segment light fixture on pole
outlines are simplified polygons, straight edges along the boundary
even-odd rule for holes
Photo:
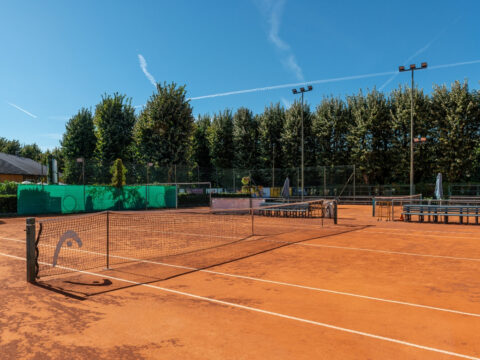
[[[411,64],[407,70],[404,66],[399,66],[399,72],[411,71],[411,111],[410,134],[410,195],[414,195],[414,156],[413,149],[414,143],[413,124],[414,120],[413,119],[413,114],[414,110],[413,101],[414,77],[414,71],[417,70],[427,69],[427,62],[422,62],[420,67],[416,67],[416,64]]]
[[[307,92],[312,91],[313,87],[310,85],[308,85],[306,90],[303,86],[297,90],[298,89],[292,89],[292,92],[294,95],[301,94],[301,199],[303,202],[304,196],[304,121],[303,117],[304,109],[304,93]]]

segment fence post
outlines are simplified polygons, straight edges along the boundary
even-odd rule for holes
[[[107,209],[106,214],[106,268],[109,269],[109,255],[110,246],[109,227],[109,212]]]
[[[336,225],[338,221],[338,207],[336,199],[334,202],[334,224]]]
[[[26,218],[26,260],[27,278],[27,282],[31,283],[35,283],[36,277],[36,263],[37,261],[36,256],[35,231],[36,233],[35,224],[35,218]]]
[[[354,203],[356,199],[356,167],[354,163],[353,168],[353,193]]]

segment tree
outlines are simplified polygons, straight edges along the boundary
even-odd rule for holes
[[[19,155],[21,148],[20,142],[17,140],[9,140],[5,138],[1,137],[0,138],[0,152],[12,155]]]
[[[286,118],[284,127],[282,133],[282,150],[284,155],[285,165],[290,168],[301,167],[301,132],[302,112],[303,110],[304,146],[304,166],[311,166],[315,164],[313,145],[314,141],[312,134],[312,115],[308,104],[304,104],[302,110],[302,105],[300,101],[296,101],[286,112]]]
[[[110,172],[112,176],[111,185],[117,188],[120,188],[126,184],[126,173],[127,171],[123,164],[122,160],[120,159],[116,159],[110,170]]]
[[[234,167],[240,169],[245,169],[252,170],[256,168],[257,164],[257,141],[258,137],[257,124],[252,113],[249,109],[243,107],[238,109],[233,118],[233,138],[234,158]]]
[[[400,87],[390,93],[390,100],[389,105],[392,122],[393,135],[390,161],[395,164],[391,172],[390,176],[393,182],[409,183],[410,163],[410,132],[411,110],[411,89],[404,87]],[[435,174],[433,168],[435,161],[433,151],[436,141],[430,114],[430,100],[420,89],[414,89],[413,95],[414,99],[414,137],[420,136],[427,137],[427,143],[422,145],[414,145],[414,168],[415,182],[420,181],[434,181]]]
[[[231,110],[225,110],[223,113],[215,114],[208,132],[208,138],[212,163],[215,167],[219,168],[228,169],[233,167],[234,150],[233,149],[233,120]]]
[[[314,143],[316,164],[325,166],[344,165],[349,164],[349,147],[347,138],[351,121],[350,113],[344,101],[338,98],[324,98],[321,103],[317,106],[316,111],[313,116],[312,125],[312,130],[315,141]]]
[[[91,163],[95,153],[96,145],[96,139],[93,118],[91,111],[85,108],[83,108],[66,123],[66,130],[63,136],[61,143],[63,154],[65,158],[64,181],[69,184],[74,183],[81,183],[82,177],[82,168],[77,161],[78,158],[83,158],[86,163],[86,180],[92,177],[92,170],[93,168]]]
[[[189,102],[186,98],[186,93],[185,86],[178,86],[174,83],[167,85],[165,82],[164,85],[157,84],[157,93],[151,96],[141,114],[135,127],[135,135],[136,145],[141,158],[147,161],[154,161],[160,165],[169,167],[169,177],[171,177],[173,165],[186,164],[191,150],[192,136],[194,120],[192,113],[192,109]]]
[[[476,152],[478,148],[480,132],[480,105],[477,94],[470,92],[468,86],[468,82],[461,83],[457,81],[451,85],[450,92],[445,85],[435,87],[432,97],[432,115],[437,142],[435,154],[437,161],[437,171],[442,172],[446,180],[450,182],[469,181],[472,176],[473,165],[477,156]]]
[[[31,159],[35,161],[40,161],[42,157],[42,152],[38,145],[34,143],[35,144],[24,145],[21,149],[19,153],[20,156]]]
[[[285,109],[278,104],[270,104],[258,118],[258,135],[259,139],[258,143],[259,151],[259,166],[264,170],[262,174],[262,180],[265,182],[271,183],[273,175],[272,172],[275,165],[276,170],[283,167],[283,155],[281,138],[283,129],[285,122]]]
[[[351,149],[351,159],[360,171],[366,184],[383,184],[391,180],[390,176],[392,169],[395,165],[391,161],[391,145],[393,136],[392,123],[387,100],[383,94],[373,90],[365,96],[360,92],[358,95],[351,96],[347,99],[350,109],[352,117],[352,123],[348,137],[349,148]]]
[[[204,168],[211,168],[211,161],[210,157],[208,137],[208,133],[211,123],[210,116],[204,115],[198,118],[194,125],[193,137],[192,154],[192,160],[196,166]]]
[[[131,146],[133,138],[133,129],[136,120],[133,106],[131,106],[131,99],[126,98],[126,95],[122,95],[115,93],[111,96],[106,94],[102,96],[102,100],[96,107],[94,118],[96,140],[96,156],[101,168],[100,168],[98,181],[103,182],[107,181],[108,168],[114,160],[119,158],[129,161],[132,157],[132,150]]]

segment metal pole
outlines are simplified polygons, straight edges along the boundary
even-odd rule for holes
[[[411,111],[410,138],[410,195],[414,195],[413,182],[414,184],[414,162],[413,143],[414,133],[413,135],[414,121],[413,113],[414,109],[413,101],[414,75],[414,71],[412,68],[411,73],[411,82],[412,80],[411,89]]]
[[[35,218],[26,218],[26,256],[27,278],[27,282],[32,283],[36,282],[36,252],[35,237],[36,237],[35,233],[36,229],[35,224]]]
[[[109,269],[109,253],[110,247],[109,240],[109,211],[107,211],[106,214],[106,268]]]
[[[274,142],[273,147],[272,165],[272,191],[275,186],[275,144]]]
[[[149,166],[147,163],[147,176],[146,193],[146,209],[148,209],[148,192],[149,176]]]
[[[356,167],[354,163],[353,168],[353,196],[355,202],[356,194]]]
[[[85,158],[83,158],[82,166],[82,170],[83,188],[83,193],[84,207],[84,211],[86,211],[86,205],[85,188]]]
[[[301,101],[301,191],[302,191],[301,196],[301,200],[303,203],[304,197],[304,129],[303,108],[304,98],[304,94],[302,91],[301,96],[302,100]]]

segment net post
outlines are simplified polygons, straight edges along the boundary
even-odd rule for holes
[[[376,205],[376,201],[374,196],[372,199],[372,217],[375,217],[376,213],[375,215],[376,208],[375,210]]]
[[[334,224],[336,225],[338,221],[338,205],[336,200],[334,200]]]
[[[106,211],[106,269],[109,269],[109,255],[110,245],[109,226],[109,211]]]
[[[36,253],[35,234],[36,230],[35,225],[35,218],[27,218],[26,221],[26,262],[27,278],[27,282],[31,283],[35,283],[36,277]]]
[[[254,215],[252,199],[250,196],[249,201],[251,217],[251,235],[254,236]]]
[[[176,209],[178,209],[178,198],[179,186],[176,182],[175,186],[176,190]]]

